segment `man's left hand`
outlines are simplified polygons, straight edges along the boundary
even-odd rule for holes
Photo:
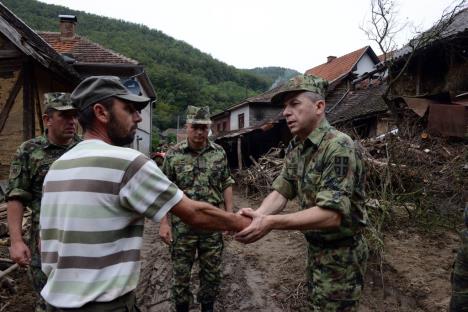
[[[266,216],[253,210],[250,208],[244,208],[240,210],[240,214],[247,217],[252,218],[252,221],[250,225],[235,235],[235,239],[245,244],[252,243],[260,239],[271,231],[271,229],[266,217]]]

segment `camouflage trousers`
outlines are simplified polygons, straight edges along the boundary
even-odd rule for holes
[[[455,259],[453,268],[452,277],[452,293],[450,305],[449,310],[451,312],[461,312],[468,311],[468,230],[464,230],[462,234],[462,244],[459,250]]]
[[[357,309],[364,284],[364,279],[368,255],[367,243],[363,237],[359,236],[351,243],[347,246],[331,246],[325,243],[320,246],[309,241],[307,274],[308,282],[308,311],[323,312],[346,312],[357,311]]]
[[[47,307],[46,303],[42,297],[40,293],[42,289],[45,285],[47,281],[47,277],[46,276],[42,271],[40,267],[36,266],[30,266],[28,270],[28,275],[32,283],[32,285],[36,293],[37,297],[37,299],[35,307],[35,311],[38,312],[45,312]]]
[[[172,297],[174,304],[191,303],[193,299],[190,289],[191,270],[194,262],[196,253],[198,253],[200,286],[197,297],[199,303],[207,303],[214,302],[217,297],[221,280],[221,272],[222,253],[224,245],[221,233],[202,232],[189,229],[185,224],[178,224],[172,227],[173,241],[171,248],[171,255],[173,267],[173,274]]]

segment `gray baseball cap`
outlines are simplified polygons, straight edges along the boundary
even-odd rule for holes
[[[91,105],[110,97],[114,97],[132,103],[137,110],[141,110],[149,103],[150,99],[144,96],[135,95],[123,85],[119,78],[115,76],[90,76],[82,81],[71,94],[71,99],[73,104],[77,109],[82,110]]]

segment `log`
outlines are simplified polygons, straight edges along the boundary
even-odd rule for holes
[[[11,266],[7,269],[3,271],[0,272],[0,279],[17,269],[19,266],[16,262],[15,264]]]

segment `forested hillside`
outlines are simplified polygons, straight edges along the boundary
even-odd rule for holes
[[[291,69],[279,67],[256,67],[258,68],[248,69],[247,71],[264,78],[271,82],[270,89],[285,81],[294,76],[300,74],[298,71]]]
[[[247,97],[267,90],[276,79],[269,76],[258,76],[248,70],[241,70],[219,61],[184,42],[166,35],[160,31],[149,28],[145,26],[73,10],[60,6],[46,4],[33,0],[3,0],[4,4],[31,27],[35,30],[59,32],[58,23],[58,14],[65,14],[77,15],[78,20],[77,33],[82,36],[134,59],[145,65],[150,78],[157,91],[158,102],[154,120],[159,128],[163,129],[174,125],[178,114],[184,111],[187,105],[209,105],[214,113]]]

